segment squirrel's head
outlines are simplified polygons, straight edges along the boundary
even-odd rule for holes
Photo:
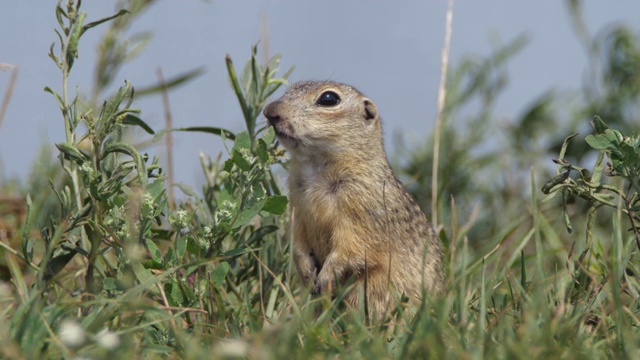
[[[367,153],[374,149],[382,149],[382,131],[377,109],[374,103],[356,89],[348,85],[334,82],[306,81],[292,84],[282,97],[266,106],[263,113],[273,127],[281,143],[294,154],[304,155],[341,153],[356,151]]]

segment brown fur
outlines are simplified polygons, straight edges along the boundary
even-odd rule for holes
[[[353,276],[356,282],[356,289],[362,289],[366,276],[368,308],[379,316],[385,314],[390,306],[394,306],[392,293],[404,294],[413,300],[421,298],[423,288],[430,294],[442,293],[444,285],[441,245],[432,227],[417,204],[394,175],[388,163],[383,144],[381,121],[375,104],[353,87],[333,82],[300,82],[290,86],[283,96],[265,107],[264,114],[273,126],[281,142],[291,153],[289,183],[291,204],[295,212],[293,257],[304,282],[314,286],[314,291],[331,293],[337,284],[343,284]],[[330,106],[318,104],[319,97],[329,90],[340,97],[339,104]],[[346,298],[347,303],[359,309],[359,291],[351,291]]]

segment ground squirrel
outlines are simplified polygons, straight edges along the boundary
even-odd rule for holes
[[[346,297],[346,302],[358,309],[362,298],[366,298],[369,311],[379,316],[395,305],[392,294],[403,294],[413,299],[420,299],[425,288],[428,294],[442,293],[444,285],[444,273],[440,241],[418,205],[393,173],[384,150],[381,122],[375,104],[356,89],[348,85],[332,82],[307,81],[292,84],[281,98],[269,104],[264,111],[265,116],[273,127],[280,141],[290,153],[289,180],[290,200],[295,213],[293,248],[294,261],[305,283],[313,285],[313,291],[331,293],[336,285],[343,284],[354,276],[356,288],[363,289],[366,280],[366,297],[360,296],[360,291],[352,290]]]

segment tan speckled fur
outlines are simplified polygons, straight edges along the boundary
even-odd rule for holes
[[[314,291],[331,293],[337,284],[344,284],[350,277],[355,276],[356,286],[346,297],[347,303],[358,309],[365,277],[367,281],[366,297],[371,314],[383,315],[394,305],[392,294],[405,294],[412,300],[421,299],[423,287],[429,295],[443,292],[444,278],[441,244],[425,215],[392,172],[384,149],[381,122],[375,104],[356,89],[348,85],[332,82],[308,82],[293,83],[281,98],[269,104],[263,112],[273,126],[282,144],[289,150],[291,157],[289,172],[290,201],[295,213],[293,257],[298,269],[305,283],[313,285]],[[320,96],[328,90],[339,96],[340,101],[335,107],[318,104]]]

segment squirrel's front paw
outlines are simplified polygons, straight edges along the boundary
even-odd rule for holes
[[[312,296],[315,297],[319,296],[321,293],[321,287],[316,277],[316,282],[315,280],[312,288],[311,291]]]
[[[334,273],[327,270],[331,270],[324,267],[320,272],[316,278],[314,284],[312,291],[312,294],[317,296],[322,293],[331,294],[335,288]]]

